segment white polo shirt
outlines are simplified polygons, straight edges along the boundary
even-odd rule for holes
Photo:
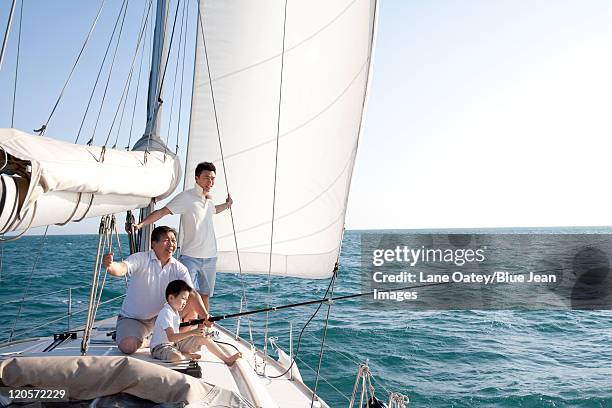
[[[155,324],[150,344],[150,348],[151,350],[158,345],[163,344],[173,344],[168,338],[165,330],[168,328],[172,328],[174,333],[178,333],[180,326],[180,316],[178,312],[173,310],[171,306],[166,302],[158,315]]]
[[[217,256],[217,248],[216,239],[213,222],[213,216],[216,212],[213,201],[205,198],[203,194],[203,190],[197,183],[194,188],[180,193],[171,200],[166,206],[173,214],[181,214],[184,237],[181,249],[181,254],[196,258],[211,258]]]
[[[153,250],[136,253],[131,255],[123,261],[127,265],[130,278],[126,296],[121,307],[120,316],[144,320],[156,317],[166,302],[165,293],[167,285],[174,280],[184,280],[190,287],[194,287],[193,283],[186,267],[172,257],[168,263],[162,268],[161,263]]]

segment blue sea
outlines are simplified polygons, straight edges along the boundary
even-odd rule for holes
[[[354,298],[333,303],[329,316],[323,361],[316,392],[333,407],[347,407],[352,392],[359,363],[367,360],[373,376],[376,396],[385,401],[390,390],[409,396],[409,407],[612,407],[612,312],[604,310],[498,310],[494,311],[446,310],[410,311],[399,307],[380,310],[365,305],[366,299]],[[72,326],[83,324],[98,237],[91,235],[54,236],[26,236],[18,241],[0,245],[2,264],[0,268],[0,342],[5,342],[13,331],[13,338],[32,337],[64,330],[67,326],[68,294],[71,287]],[[272,277],[271,293],[268,299],[268,276],[244,276],[244,282],[249,309],[305,301],[322,297],[330,281]],[[358,293],[362,290],[360,251],[362,231],[347,231],[344,237],[339,273],[334,295],[340,296]],[[326,303],[304,331],[299,350],[298,365],[305,382],[314,389],[315,375],[328,307]],[[287,351],[289,322],[293,323],[295,348],[300,330],[316,309],[315,305],[278,311],[270,314],[270,335],[278,338],[277,343]],[[238,312],[242,285],[240,276],[232,274],[218,275],[216,293],[212,303],[212,315]],[[99,312],[97,318],[104,318],[117,313],[125,286],[123,279],[108,277],[101,301],[108,301]],[[560,233],[612,233],[610,229],[564,230],[507,230],[463,231],[467,233],[515,232]],[[266,315],[254,315],[250,320],[255,343],[262,345]],[[248,322],[244,318],[241,323],[241,336],[248,338]],[[232,330],[236,321],[229,319],[221,323]],[[448,233],[444,231],[409,231],[419,233]],[[127,242],[123,236],[122,252],[127,250]],[[366,231],[382,234],[390,231]]]

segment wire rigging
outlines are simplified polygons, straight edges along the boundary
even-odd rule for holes
[[[144,57],[146,49],[147,41],[148,30],[145,30],[142,50],[141,55],[139,71],[136,89],[134,97],[134,102],[132,111],[132,115],[128,140],[127,144],[125,147],[126,150],[129,150],[131,143],[132,134],[137,102],[138,98],[141,78],[142,69],[143,65]],[[149,7],[150,9],[153,0],[149,0]],[[151,29],[153,29],[154,24],[151,24]],[[147,17],[147,25],[149,20]]]
[[[206,65],[210,88],[212,104],[219,147],[224,177],[225,184],[227,191],[227,195],[230,196],[230,191],[225,162],[225,157],[223,151],[223,147],[221,139],[219,121],[214,94],[214,91],[210,63],[206,42],[206,38],[204,34],[204,28],[200,6],[198,1],[198,19]],[[244,303],[244,308],[248,308],[245,284],[240,255],[233,212],[231,206],[229,209],[236,254],[242,291],[241,308]],[[254,344],[252,332],[252,326],[250,318],[248,318],[247,321],[249,327],[250,344]]]
[[[102,1],[91,27],[79,52],[75,62],[71,70],[65,83],[62,88],[54,106],[51,111],[45,123],[38,129],[33,131],[36,132],[40,135],[44,135],[49,123],[55,112],[71,79],[73,74],[94,30],[100,16],[103,8],[107,0],[102,0]]]
[[[331,311],[332,303],[328,302],[327,307],[328,305],[325,321],[324,327],[323,336],[321,340],[321,344],[319,354],[319,359],[317,368],[316,373],[315,384],[311,400],[311,408],[313,407],[319,382],[320,372],[321,367],[323,358],[323,354],[327,332],[330,312]],[[337,268],[330,282],[331,288],[331,292],[330,297],[333,298],[336,276]]]
[[[173,23],[170,40],[165,62],[163,69],[159,87],[156,100],[159,102],[155,106],[153,116],[154,120],[157,121],[159,116],[157,114],[161,105],[163,101],[161,97],[166,73],[172,49],[172,48],[178,13],[178,8],[181,1],[177,1],[177,5],[175,9]],[[144,154],[144,159],[146,164],[146,162],[150,147],[151,137],[147,137],[147,145]],[[167,12],[165,15],[165,19],[169,18]],[[164,27],[167,23],[167,21],[164,21]]]
[[[149,0],[147,7],[147,2],[143,11],[143,15],[141,23],[141,28],[137,42],[135,53],[131,66],[127,82],[127,91],[125,91],[125,100],[123,94],[119,103],[118,110],[123,100],[123,107],[113,146],[112,145],[113,150],[117,145],[119,136],[122,126],[125,112],[127,105],[127,101],[132,83],[132,76],[136,57],[140,48],[143,33],[145,34],[141,55],[141,61],[139,70],[138,83],[140,80],[140,72],[142,65],[142,55],[144,55],[144,51],[146,39],[146,27],[148,24],[148,19],[149,11],[153,0]],[[109,131],[109,135],[113,127],[111,124],[111,128]]]
[[[19,62],[20,58],[20,53],[21,37],[22,27],[23,7],[24,1],[22,0],[20,7],[20,14],[18,34],[17,47],[16,62],[15,67],[14,82],[12,103],[11,124],[11,128],[15,127],[14,126],[14,122],[16,103],[16,95],[18,79]]]
[[[279,93],[276,139],[275,154],[273,191],[270,242],[268,277],[267,303],[269,305],[271,293],[271,275],[273,248],[274,227],[276,203],[278,167],[279,140],[280,136],[280,126],[282,102],[282,97],[284,65],[286,33],[287,13],[287,0],[285,0],[284,9],[283,27],[282,46],[280,70]],[[269,327],[269,314],[266,312],[265,335],[265,339],[264,354],[267,355],[267,346]]]
[[[169,61],[172,48],[174,35],[175,31],[179,5],[181,1],[177,1],[177,5],[175,9],[174,16],[173,24],[171,34],[168,51],[161,78],[160,85],[158,93],[158,98],[157,99],[161,101],[161,95],[163,87]]]
[[[125,20],[129,3],[129,0],[124,0],[122,7],[123,12],[123,16],[121,22],[112,59],[110,65],[103,94],[101,100],[100,106],[96,120],[94,126],[91,138],[86,144],[90,146],[94,143],[95,136],[99,122],[106,98],[110,81],[113,71],[117,53],[123,30]]]
[[[166,132],[166,136],[164,152],[164,157],[166,156],[168,149],[168,144],[170,136],[172,125],[174,105],[176,90],[176,86],[178,75],[180,58],[181,56],[181,51],[184,47],[183,40],[183,34],[185,30],[185,15],[186,7],[187,3],[184,1],[182,11],[181,22],[178,47],[176,55],[176,62],[175,66],[173,83],[169,117],[168,118],[168,127]],[[170,55],[167,57],[170,58]]]
[[[117,118],[122,102],[123,104],[123,112],[127,103],[127,99],[131,83],[134,68],[139,48],[146,28],[146,24],[148,15],[148,12],[146,17],[143,15],[141,23],[141,27],[131,63],[129,72],[125,85],[124,83],[123,91],[109,130],[104,146],[106,146],[109,140]],[[120,123],[117,130],[117,135],[114,143],[113,148],[116,147],[117,141],[123,118],[123,114],[122,112]]]
[[[184,84],[185,62],[186,54],[187,28],[185,30],[185,36],[184,40],[185,44],[183,47],[182,65],[181,72],[180,90],[179,99],[179,109],[176,132],[175,154],[178,154],[179,146],[179,141],[178,143],[182,112],[183,90]],[[189,20],[189,10],[188,6],[186,12],[185,23],[186,27]]]
[[[35,259],[31,270],[29,275],[27,284],[19,306],[18,311],[15,317],[8,340],[9,342],[12,341],[13,337],[16,327],[16,325],[21,315],[23,303],[31,287],[32,279],[45,244],[49,226],[46,226],[45,231],[41,239],[38,252]]]
[[[80,124],[74,144],[77,144],[79,139],[92,101],[100,78],[111,46],[118,25],[121,14],[123,8],[126,3],[124,0],[118,14],[110,37],[99,69],[91,92],[88,101],[87,105]]]
[[[14,12],[16,4],[16,0],[13,0],[11,5],[11,9],[10,9],[6,27],[3,40],[1,49],[0,50],[0,70],[2,65],[9,36],[11,28]]]

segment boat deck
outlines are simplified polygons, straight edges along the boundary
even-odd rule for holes
[[[214,326],[219,333],[218,341],[234,345],[244,355],[231,368],[203,347],[200,353],[202,357],[198,362],[202,370],[202,381],[216,385],[239,394],[257,407],[269,407],[296,408],[311,407],[312,391],[298,379],[291,380],[288,374],[276,379],[268,378],[281,375],[287,369],[270,357],[266,358],[266,376],[258,375],[255,370],[256,362],[261,367],[264,356],[259,352],[252,351],[249,344],[241,339],[237,339],[228,331],[219,326]],[[55,356],[79,356],[82,337],[82,331],[79,330],[77,340],[67,340],[52,350],[44,351],[53,341],[53,337],[46,337],[13,342],[0,347],[0,360],[18,356],[30,357]],[[116,317],[98,321],[92,330],[88,356],[124,356],[110,336],[115,329]],[[175,363],[157,360],[152,358],[148,347],[143,347],[130,357],[135,358],[173,369],[187,368],[188,361]],[[227,353],[235,353],[234,347],[218,344]],[[313,407],[329,407],[320,399],[314,402]]]

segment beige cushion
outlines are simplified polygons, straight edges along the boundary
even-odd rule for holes
[[[198,379],[155,364],[124,356],[93,357],[15,357],[0,362],[0,378],[5,385],[16,387],[28,385],[42,387],[68,387],[70,399],[89,400],[102,396],[111,395],[123,392],[158,403],[183,401],[205,407],[223,406],[234,407],[247,407],[251,405],[230,391],[206,383]]]

